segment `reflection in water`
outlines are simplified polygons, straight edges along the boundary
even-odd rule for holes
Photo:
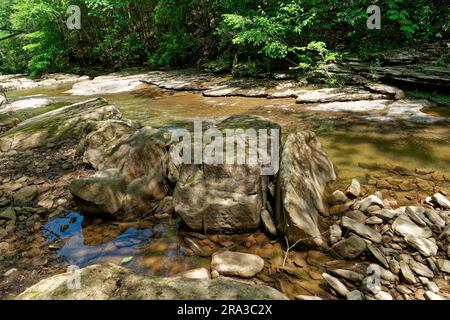
[[[284,133],[307,129],[319,132],[319,138],[339,172],[339,177],[345,184],[354,177],[364,177],[373,171],[359,167],[359,163],[369,162],[389,166],[402,166],[414,171],[417,168],[424,168],[450,174],[448,162],[450,151],[449,139],[450,131],[447,123],[440,124],[396,123],[384,123],[368,122],[364,113],[345,113],[307,110],[308,105],[295,104],[295,99],[274,99],[234,97],[209,98],[194,92],[171,92],[150,86],[145,89],[117,94],[100,95],[118,108],[125,117],[156,128],[165,127],[173,130],[192,125],[192,121],[199,119],[218,120],[228,116],[240,114],[251,114],[265,117],[280,124]],[[72,96],[64,92],[72,85],[18,91],[10,93],[11,99],[26,95],[41,94],[52,97],[56,102],[67,104],[86,100],[88,97]],[[423,110],[430,114],[449,117],[448,108],[436,106]]]
[[[186,256],[186,249],[182,244],[178,230],[178,225],[171,220],[159,221],[155,223],[150,222],[124,223],[116,222],[97,224],[86,221],[82,215],[73,212],[66,216],[53,219],[44,226],[43,232],[48,244],[57,249],[56,254],[69,264],[81,267],[102,263],[110,263],[121,264],[138,271],[157,276],[172,276],[178,273],[201,266],[208,266],[209,260],[194,255]]]
[[[53,243],[56,241],[64,241],[62,247],[58,249],[57,254],[62,257],[70,264],[82,267],[96,263],[109,262],[113,262],[120,263],[123,258],[133,256],[139,253],[143,244],[151,242],[152,230],[147,229],[141,230],[134,228],[129,228],[122,234],[110,241],[99,245],[90,246],[85,244],[82,225],[84,217],[76,213],[71,213],[65,217],[57,218],[48,222],[44,228],[44,234],[47,238],[48,243]]]

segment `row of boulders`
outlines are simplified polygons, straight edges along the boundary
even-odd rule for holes
[[[139,124],[122,118],[118,110],[101,99],[92,99],[45,113],[26,120],[0,136],[0,151],[11,154],[35,148],[59,145],[69,140],[80,140],[77,153],[82,160],[98,171],[94,176],[72,181],[68,187],[78,206],[84,213],[123,214],[131,218],[135,215],[170,213],[175,210],[189,227],[197,231],[224,232],[231,233],[258,229],[262,221],[267,229],[276,234],[275,227],[294,241],[301,239],[307,244],[322,245],[321,216],[328,214],[323,199],[326,186],[336,178],[333,167],[317,138],[310,132],[298,132],[289,134],[283,141],[280,150],[276,150],[275,167],[279,168],[279,174],[261,175],[266,165],[262,163],[237,165],[217,165],[204,163],[200,165],[180,164],[175,162],[172,156],[176,141],[172,141],[172,134],[169,130],[146,127],[140,128]],[[222,132],[238,128],[267,129],[280,129],[278,125],[259,117],[247,116],[237,116],[228,118],[215,126]],[[241,138],[239,131],[235,130],[234,142]],[[278,152],[281,159],[278,164]],[[269,138],[268,145],[273,145]]]
[[[266,227],[274,233],[275,225],[293,241],[301,239],[308,244],[323,245],[320,217],[327,214],[327,208],[322,199],[327,185],[336,178],[333,166],[313,132],[298,132],[289,134],[282,145],[280,167],[277,180],[275,175],[267,176],[261,174],[262,164],[220,165],[204,163],[200,165],[175,163],[170,152],[174,147],[170,132],[146,127],[136,130],[129,122],[109,120],[105,122],[99,122],[99,129],[90,133],[80,144],[79,150],[84,160],[99,171],[93,176],[73,181],[68,187],[82,212],[105,213],[111,215],[123,214],[129,217],[133,214],[152,214],[161,213],[161,203],[178,213],[189,228],[196,231],[233,233],[258,229],[262,221]],[[226,120],[217,126],[224,129],[250,123],[261,128],[276,125],[258,117],[241,116]],[[166,204],[171,202],[172,206]]]
[[[450,202],[443,193],[438,193],[426,199],[423,207],[407,206],[398,208],[394,200],[383,198],[380,192],[361,199],[359,194],[360,188],[357,180],[353,180],[351,186],[344,192],[337,190],[329,198],[329,202],[332,206],[330,212],[334,213],[336,222],[330,226],[328,237],[332,254],[342,259],[352,260],[356,259],[368,261],[362,268],[356,265],[354,270],[332,270],[322,275],[331,290],[339,297],[351,300],[360,299],[377,299],[381,300],[404,299],[424,299],[437,300],[450,298],[448,280],[450,276]]]

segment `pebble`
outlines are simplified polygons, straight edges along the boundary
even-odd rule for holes
[[[404,215],[400,215],[394,222],[392,225],[393,230],[404,237],[409,236],[413,236],[417,237],[428,238],[432,236],[432,233],[430,229],[426,227],[421,227],[414,223],[408,216]]]
[[[421,212],[422,214],[426,211],[422,208],[414,207],[406,207],[405,212],[412,221],[418,225],[424,227],[428,226],[427,225],[423,219],[420,216]]]
[[[433,201],[440,206],[445,209],[450,209],[450,200],[447,199],[444,195],[440,193],[437,193],[432,196]]]
[[[342,269],[335,269],[331,271],[333,274],[341,277],[347,280],[349,280],[353,282],[362,282],[364,278],[364,275],[360,273],[348,270]]]
[[[6,278],[7,277],[17,272],[19,270],[15,268],[12,268],[10,269],[3,274]]]
[[[252,254],[237,252],[226,251],[222,252],[213,254],[211,264],[211,269],[218,271],[221,275],[236,276],[250,278],[261,272],[264,267],[264,260],[260,257],[256,255]]]
[[[0,242],[0,254],[7,254],[5,253],[9,252],[10,248],[10,244],[7,242]]]
[[[214,270],[211,272],[211,278],[214,279],[219,277],[220,275],[218,271]]]
[[[393,257],[389,257],[388,259],[389,267],[390,271],[394,273],[396,275],[400,274],[401,269],[400,266],[399,262]]]
[[[404,294],[408,295],[413,294],[413,291],[404,285],[398,285],[397,287],[396,285],[396,290],[402,294]]]
[[[341,191],[339,190],[335,190],[330,196],[328,200],[328,203],[331,205],[341,204],[345,203],[348,199],[346,195]]]
[[[348,238],[340,241],[333,246],[332,249],[338,256],[347,259],[355,259],[359,256],[366,250],[367,246],[366,242],[361,238],[357,236],[351,236]]]
[[[447,300],[445,299],[441,296],[431,291],[426,291],[424,295],[427,300]]]
[[[375,293],[375,298],[378,300],[393,300],[393,297],[387,292],[383,291],[379,291],[376,295]]]
[[[427,208],[426,210],[425,208],[425,214],[428,218],[437,228],[441,229],[445,227],[445,222],[437,212],[432,209]]]
[[[382,222],[384,221],[380,218],[375,216],[373,216],[369,218],[364,222],[368,225],[376,225],[384,223]]]
[[[335,290],[338,294],[344,297],[349,293],[349,291],[345,285],[338,279],[326,273],[323,273],[322,276],[331,288]]]
[[[365,223],[366,219],[367,221],[367,216],[362,212],[358,210],[354,210],[345,213],[345,216],[349,218],[359,222],[361,223]]]
[[[347,197],[354,199],[358,197],[360,195],[361,191],[361,187],[359,181],[356,179],[352,179],[352,181],[349,187],[347,188],[346,193]]]
[[[423,264],[414,260],[410,260],[409,263],[411,269],[417,274],[424,277],[429,278],[433,278],[434,276],[433,272],[426,266]]]
[[[262,210],[261,215],[261,219],[264,226],[267,231],[270,235],[275,236],[277,235],[277,230],[274,222],[272,217],[269,212],[270,211],[264,210]]]
[[[370,252],[385,268],[389,269],[389,264],[385,256],[384,255],[380,250],[373,246],[372,245],[368,245],[367,247]]]
[[[348,300],[364,300],[364,296],[362,292],[358,290],[354,290],[352,291],[347,293],[346,298]]]
[[[13,208],[9,207],[7,208],[1,212],[0,213],[0,219],[15,220],[16,220],[16,214]]]
[[[437,264],[440,271],[450,274],[450,262],[449,260],[445,260],[441,259],[437,261]]]
[[[439,293],[439,291],[440,291],[438,286],[437,286],[435,282],[430,281],[426,283],[427,288],[431,291],[435,293]]]
[[[380,208],[384,208],[384,204],[382,200],[376,196],[375,195],[371,195],[366,198],[362,200],[358,203],[359,207],[358,209],[363,212],[367,210],[370,206],[375,205],[379,206]]]
[[[183,272],[181,276],[184,278],[193,279],[210,279],[210,275],[208,270],[205,268],[197,268],[199,269],[194,269]]]
[[[398,215],[396,211],[391,209],[381,209],[381,210],[373,212],[372,214],[377,217],[382,219],[386,221],[392,220],[393,219]]]
[[[438,247],[435,242],[434,238],[429,238],[429,239],[412,235],[410,235],[405,237],[406,242],[420,252],[423,256],[428,257],[436,255],[438,251]]]
[[[417,280],[414,275],[412,271],[409,266],[409,265],[406,261],[402,261],[400,262],[400,266],[401,274],[402,274],[404,278],[408,283],[415,284],[417,283]]]
[[[372,228],[365,225],[354,220],[344,216],[342,219],[342,226],[365,238],[374,242],[379,243],[382,241],[382,237],[380,233]]]
[[[317,296],[298,295],[294,297],[296,298],[294,299],[299,300],[312,301],[316,301],[323,300],[323,299]]]
[[[440,238],[441,240],[450,238],[450,222],[439,236],[439,240]]]

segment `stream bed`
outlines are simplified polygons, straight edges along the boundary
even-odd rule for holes
[[[294,130],[311,130],[315,131],[336,168],[338,176],[337,188],[346,186],[354,178],[358,178],[368,190],[375,190],[383,185],[387,192],[403,193],[420,192],[413,189],[397,190],[397,182],[411,179],[415,184],[419,178],[407,172],[419,173],[432,190],[435,186],[448,187],[450,182],[450,128],[448,124],[449,114],[446,107],[427,108],[426,113],[433,116],[446,118],[447,121],[431,123],[371,121],[363,113],[319,111],[310,110],[315,105],[299,105],[291,98],[277,99],[239,97],[204,97],[200,92],[171,91],[149,86],[138,90],[114,94],[100,95],[122,112],[124,117],[155,128],[166,127],[173,128],[187,126],[194,120],[220,120],[232,115],[247,114],[263,116],[280,124],[284,133]],[[287,267],[302,266],[302,272],[290,278],[277,272],[284,260],[283,239],[271,239],[262,232],[238,235],[202,235],[189,232],[180,227],[181,223],[176,218],[156,219],[149,218],[127,223],[84,218],[80,213],[72,212],[66,216],[53,218],[44,225],[41,231],[46,243],[58,258],[61,264],[82,267],[98,263],[113,262],[155,276],[172,276],[194,268],[209,267],[211,254],[221,249],[229,249],[260,255],[266,263],[263,271],[254,281],[271,285],[282,290],[290,297],[300,294],[326,294],[320,286],[324,263],[332,263],[333,267],[345,267],[347,262],[340,260],[333,261],[331,257],[316,251],[290,252]],[[89,97],[72,95],[65,92],[72,87],[68,84],[55,87],[8,92],[8,98],[13,101],[22,97],[37,95],[50,98],[53,104],[40,110],[45,111],[89,99]],[[33,115],[41,111],[35,108]],[[424,188],[423,193],[431,191]]]

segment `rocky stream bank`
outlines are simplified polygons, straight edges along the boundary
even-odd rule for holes
[[[339,182],[334,166],[316,135],[312,131],[286,130],[274,121],[256,115],[237,115],[221,119],[214,124],[218,129],[256,127],[281,128],[280,169],[276,176],[260,176],[261,164],[236,166],[210,165],[178,165],[172,158],[171,128],[153,128],[125,118],[120,110],[103,99],[95,98],[38,114],[28,119],[9,122],[0,138],[0,298],[23,299],[187,299],[192,298],[237,299],[445,299],[450,298],[450,204],[448,198],[450,178],[444,173],[418,168],[411,170],[399,166],[388,168],[389,176],[376,175],[355,179],[350,184]],[[405,99],[403,91],[394,87],[378,84],[340,88],[305,88],[292,81],[237,80],[205,74],[174,71],[170,72],[152,72],[137,76],[112,75],[91,81],[81,81],[72,88],[72,93],[97,96],[104,92],[126,92],[149,84],[169,90],[195,90],[207,97],[239,96],[272,99],[295,98],[297,104],[332,112],[358,112],[369,121],[415,121],[426,123],[446,120],[421,111],[431,102]],[[113,240],[113,246],[101,249],[111,255],[102,264],[81,264],[81,290],[67,290],[66,283],[71,274],[61,274],[70,263],[59,254],[71,240],[63,236],[76,221],[71,212],[83,214],[82,243],[87,246],[97,246],[118,237],[130,228],[152,230],[151,241],[142,245],[142,253],[126,255],[129,259],[113,256],[121,246]],[[68,217],[57,229],[48,229],[48,221]],[[157,229],[161,226],[175,226],[175,236],[167,238],[167,229]],[[134,268],[128,268],[130,258],[136,261]],[[167,252],[175,253],[176,258],[167,258]],[[10,107],[8,117],[14,117]]]

